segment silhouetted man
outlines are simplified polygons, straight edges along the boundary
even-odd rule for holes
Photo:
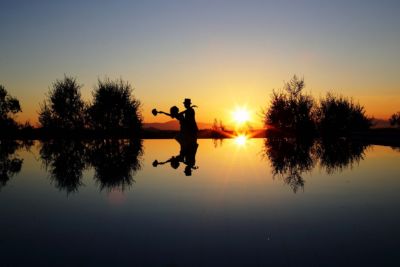
[[[190,137],[197,138],[198,127],[197,126],[195,118],[195,112],[193,108],[193,107],[197,107],[191,105],[191,100],[187,98],[186,98],[183,103],[186,109],[187,110],[183,111],[184,117],[184,124],[186,128],[187,132],[187,133]]]

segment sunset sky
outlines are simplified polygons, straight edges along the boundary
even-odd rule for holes
[[[214,118],[222,119],[225,123],[230,124],[230,115],[236,106],[245,106],[253,112],[252,119],[255,125],[259,124],[260,118],[254,115],[267,107],[272,89],[279,88],[295,74],[306,79],[306,91],[319,98],[329,91],[352,97],[365,106],[368,114],[380,118],[387,118],[391,114],[400,110],[400,1],[233,1],[71,1],[1,1],[0,7],[0,84],[4,85],[10,94],[17,97],[22,105],[23,113],[18,116],[20,121],[29,120],[36,124],[39,107],[54,80],[63,78],[64,74],[74,76],[83,85],[82,94],[86,100],[91,100],[91,92],[98,78],[122,78],[130,82],[135,89],[135,96],[142,102],[144,119],[148,122],[169,120],[163,116],[152,117],[151,108],[166,110],[174,104],[183,109],[182,100],[188,96],[197,107],[197,121],[212,122]]]

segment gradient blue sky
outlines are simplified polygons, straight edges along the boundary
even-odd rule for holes
[[[149,112],[153,108],[168,109],[171,105],[180,104],[185,97],[189,97],[200,107],[197,111],[198,120],[209,122],[218,117],[229,123],[231,110],[237,105],[246,105],[256,113],[267,106],[272,89],[280,87],[295,74],[305,77],[307,91],[318,97],[330,91],[353,97],[366,107],[368,114],[378,117],[387,117],[400,109],[400,88],[398,80],[400,67],[400,1],[192,1],[0,1],[0,81],[10,93],[20,99],[23,111],[19,119],[36,121],[39,104],[44,98],[52,82],[65,74],[74,76],[84,85],[82,93],[85,99],[90,100],[91,92],[98,78],[106,77],[127,79],[135,88],[135,96],[141,100],[146,121],[167,120],[161,117],[154,118]],[[253,117],[254,121],[259,121],[259,117]]]

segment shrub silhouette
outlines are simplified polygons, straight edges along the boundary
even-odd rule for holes
[[[9,95],[7,91],[3,85],[0,85],[0,128],[3,129],[15,129],[19,126],[18,125],[14,118],[16,113],[21,112],[20,102],[19,104],[19,100]]]
[[[311,133],[315,128],[312,116],[312,111],[314,104],[313,98],[309,95],[302,93],[305,86],[304,79],[299,79],[295,74],[289,83],[288,81],[284,86],[282,90],[277,91],[273,91],[270,107],[265,114],[264,124],[270,128],[285,132],[298,134],[303,133]]]
[[[103,81],[99,80],[97,87],[93,93],[93,102],[88,111],[91,126],[95,129],[108,130],[122,128],[134,130],[140,130],[142,123],[142,118],[140,110],[140,102],[131,95],[133,90],[131,86],[128,82],[124,82],[122,79],[114,81],[107,79]]]
[[[80,90],[82,86],[77,83],[76,78],[65,76],[63,80],[57,80],[53,84],[48,94],[47,98],[41,106],[41,109],[39,113],[39,121],[42,127],[46,128],[75,130],[84,128],[85,122],[85,104],[81,97]]]
[[[372,124],[372,120],[365,115],[364,107],[359,104],[355,104],[352,99],[349,99],[342,96],[335,96],[329,92],[326,97],[321,100],[316,112],[316,118],[319,130],[323,135],[342,134],[347,134],[352,131],[359,130],[368,130]]]
[[[397,124],[397,127],[400,127],[400,112],[398,112],[394,114],[393,113],[389,120],[389,122],[391,126],[396,126]]]

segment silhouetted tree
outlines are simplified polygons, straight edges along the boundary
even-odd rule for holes
[[[134,181],[133,177],[137,171],[141,168],[141,157],[143,153],[142,146],[142,140],[138,139],[127,140],[115,139],[102,139],[100,140],[95,140],[90,143],[88,147],[88,157],[89,163],[95,168],[95,173],[94,178],[100,183],[100,190],[106,188],[110,190],[114,188],[119,188],[123,190],[127,187],[131,186]]]
[[[223,120],[219,120],[219,128],[221,131],[225,131],[225,126],[222,121]]]
[[[56,187],[60,190],[65,190],[67,194],[78,191],[78,189],[82,184],[82,173],[86,166],[85,146],[83,142],[77,140],[59,139],[57,140],[51,140],[43,142],[40,151],[40,155],[46,169],[50,175],[50,179],[54,182]]]
[[[215,131],[218,131],[219,129],[218,120],[215,118],[211,129]]]
[[[142,123],[142,116],[140,110],[140,104],[139,100],[135,99],[132,94],[133,90],[130,84],[121,80],[113,81],[106,79],[103,81],[99,80],[97,87],[93,93],[93,103],[89,109],[89,113],[91,126],[95,129],[109,130],[122,128],[134,130],[140,130]]]
[[[400,127],[400,112],[398,112],[394,114],[393,113],[389,120],[391,126],[396,126],[397,124],[397,127]]]
[[[321,133],[325,135],[346,134],[356,130],[368,130],[372,124],[372,119],[367,117],[365,113],[364,107],[359,104],[355,104],[352,99],[349,99],[342,96],[335,96],[330,93],[328,93],[326,97],[321,100],[316,112],[316,119],[318,127]]]
[[[21,171],[23,160],[14,155],[17,149],[21,147],[20,143],[14,140],[8,140],[0,139],[0,189],[5,186],[10,179],[15,175]]]
[[[219,120],[219,121],[215,118],[211,128],[211,135],[210,135],[214,140],[214,145],[215,145],[219,144],[217,142],[219,138],[220,142],[221,143],[222,143],[222,139],[225,135],[225,126],[222,121],[223,120]]]
[[[290,82],[285,83],[283,89],[278,91],[273,90],[270,106],[265,115],[265,125],[269,127],[283,132],[299,134],[312,132],[315,128],[312,116],[312,112],[314,101],[311,96],[303,93],[303,90],[305,86],[304,79],[299,79],[295,74]]]
[[[53,83],[52,87],[48,93],[47,99],[42,103],[39,115],[39,121],[42,127],[46,128],[61,129],[74,130],[83,128],[85,124],[85,104],[81,97],[80,90],[82,86],[77,83],[76,78],[65,76],[63,80],[57,80]]]
[[[15,97],[10,96],[3,85],[0,85],[0,129],[15,129],[19,126],[18,125],[15,120],[15,114],[22,111],[21,110],[20,104],[18,100],[19,99],[13,98]]]

